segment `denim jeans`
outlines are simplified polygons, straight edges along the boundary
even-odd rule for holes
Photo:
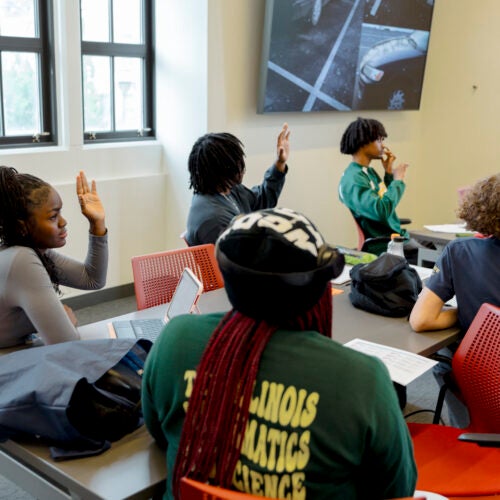
[[[467,408],[461,400],[457,398],[449,388],[446,392],[445,401],[448,411],[448,425],[455,427],[462,428],[467,427],[469,423],[469,416]],[[445,382],[445,375],[451,371],[451,360],[458,344],[451,347],[452,348],[447,347],[440,350],[436,353],[442,358],[448,358],[450,361],[441,360],[433,367],[433,375],[440,388]]]

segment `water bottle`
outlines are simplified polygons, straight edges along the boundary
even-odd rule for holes
[[[404,251],[403,247],[405,239],[397,233],[393,233],[391,236],[391,240],[388,244],[387,249],[387,253],[399,256],[405,258]]]

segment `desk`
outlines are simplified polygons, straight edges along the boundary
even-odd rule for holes
[[[166,473],[165,454],[154,443],[144,426],[111,445],[111,449],[99,456],[62,462],[53,462],[46,446],[8,441],[0,444],[0,464],[3,474],[41,500],[80,498],[85,500],[112,499],[134,499],[149,498],[154,494],[162,491]],[[459,332],[458,328],[420,334],[412,331],[406,318],[388,318],[353,308],[348,297],[349,289],[348,285],[342,294],[333,296],[333,338],[339,342],[344,343],[355,338],[362,338],[427,356],[456,339]],[[198,305],[202,313],[228,310],[230,306],[225,290],[220,289],[201,295]],[[78,328],[84,339],[107,337],[109,319]],[[161,317],[164,313],[166,305],[140,310],[112,319],[124,319],[154,317]]]
[[[439,232],[433,231],[424,228],[417,230],[409,230],[410,235],[418,241],[428,241],[432,242],[436,246],[437,250],[442,251],[444,247],[448,243],[456,238],[456,234],[454,233]]]
[[[422,267],[423,261],[433,262],[434,263],[442,252],[444,248],[448,243],[456,238],[455,233],[436,232],[423,228],[425,229],[413,230],[409,230],[410,236],[419,241],[423,241],[432,242],[437,249],[423,248],[418,249],[417,265]]]
[[[109,450],[99,456],[59,462],[55,462],[51,459],[48,447],[40,444],[15,442],[10,440],[0,444],[0,469],[4,475],[40,500],[80,499],[85,500],[109,500],[150,498],[163,492],[166,475],[165,453],[156,444],[144,425],[113,444]]]

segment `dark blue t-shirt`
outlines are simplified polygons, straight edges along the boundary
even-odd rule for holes
[[[458,321],[464,334],[484,301],[500,307],[500,239],[493,238],[459,238],[449,243],[437,261],[432,274],[426,285],[431,290],[446,302],[456,295],[458,310]]]

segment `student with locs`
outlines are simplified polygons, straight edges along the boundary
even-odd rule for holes
[[[469,327],[481,305],[486,302],[500,307],[500,173],[478,181],[465,196],[457,211],[458,218],[465,221],[467,229],[478,232],[481,237],[458,238],[447,244],[436,263],[432,274],[426,283],[410,315],[410,323],[413,329],[418,332],[448,328],[458,322],[463,336]],[[447,401],[450,412],[450,423],[458,427],[466,427],[468,420],[464,406],[447,390]],[[451,369],[451,358],[458,347],[458,343],[439,351],[440,362],[434,370],[438,383],[442,386],[443,378]],[[456,295],[457,307],[444,307],[444,304]]]
[[[387,133],[383,125],[377,120],[358,117],[355,121],[351,122],[343,134],[340,144],[340,153],[352,155],[352,161],[342,175],[339,186],[339,200],[348,207],[352,214],[358,222],[367,238],[372,238],[381,236],[389,237],[396,232],[406,239],[404,247],[405,255],[412,263],[416,263],[418,248],[418,244],[409,238],[408,232],[401,227],[400,219],[396,213],[396,208],[403,196],[406,186],[404,181],[408,164],[402,163],[395,165],[395,156],[392,152],[384,143]],[[377,172],[370,164],[375,160],[380,160],[384,173],[383,181]],[[370,249],[369,251],[379,254],[387,249],[387,242]]]
[[[236,217],[216,242],[216,255],[233,309],[227,313],[178,316],[168,323],[149,354],[143,378],[142,402],[146,425],[160,446],[166,448],[167,466],[167,488],[164,498],[179,498],[179,481],[184,477],[271,498],[309,498],[320,499],[373,498],[382,499],[413,495],[416,479],[412,445],[387,369],[379,360],[342,346],[332,339],[332,299],[330,280],[341,272],[344,264],[342,255],[326,243],[316,227],[304,216],[289,209],[274,208]]]
[[[21,173],[11,167],[1,166],[0,171],[0,348],[28,342],[35,332],[46,345],[80,339],[76,326],[77,320],[72,310],[60,302],[59,285],[88,290],[99,289],[105,285],[108,259],[107,233],[104,209],[97,193],[95,180],[89,185],[83,170],[76,176],[76,190],[81,212],[89,220],[89,239],[87,257],[83,263],[63,255],[56,250],[64,246],[68,235],[67,222],[62,215],[62,201],[56,190],[48,183],[33,175]]]
[[[243,145],[239,139],[230,133],[208,133],[198,139],[193,146],[188,161],[188,167],[190,175],[190,187],[194,192],[188,216],[185,239],[190,246],[216,242],[217,238],[226,228],[234,216],[251,212],[256,210],[275,207],[285,182],[285,177],[288,170],[289,144],[290,131],[287,124],[284,124],[278,136],[276,158],[274,163],[265,173],[263,183],[250,189],[242,184],[243,177],[245,173],[245,163]]]

